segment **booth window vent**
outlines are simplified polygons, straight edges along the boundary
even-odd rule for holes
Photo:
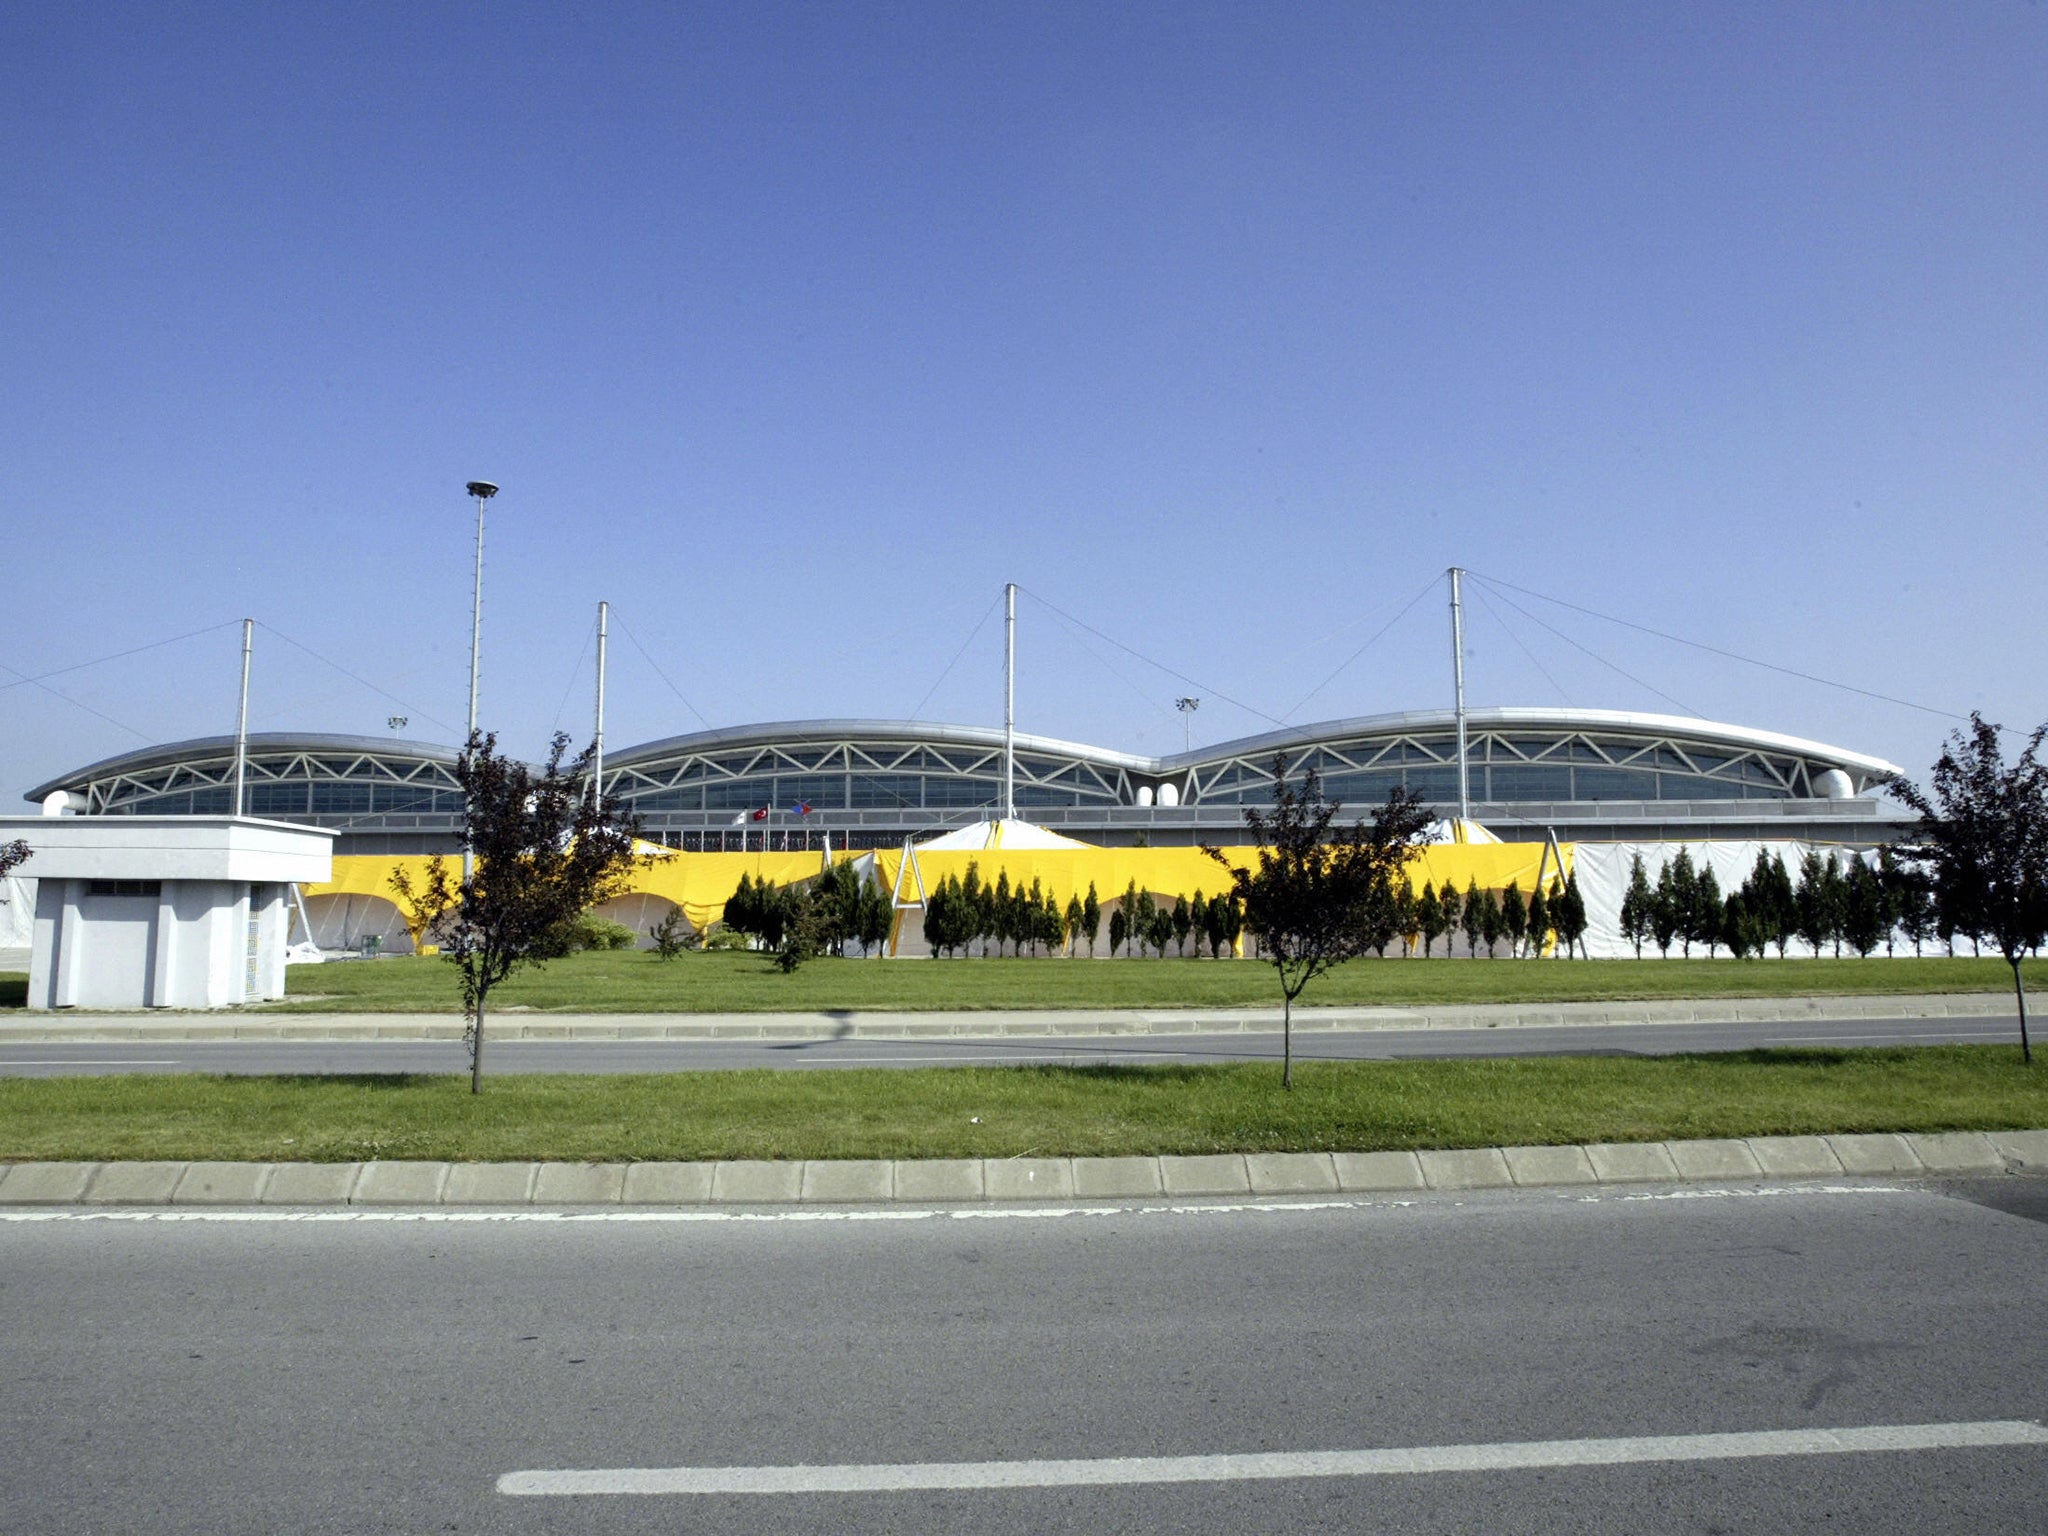
[[[111,896],[161,898],[161,882],[156,880],[126,879],[95,879],[88,882],[88,893],[97,896]]]

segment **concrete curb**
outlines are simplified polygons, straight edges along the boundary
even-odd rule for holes
[[[723,1014],[606,1014],[497,1012],[488,1021],[493,1040],[628,1040],[661,1041],[758,1040],[809,1042],[849,1038],[906,1040],[1165,1035],[1278,1032],[1278,1008],[1105,1009]],[[1765,1022],[1870,1018],[2014,1018],[2009,996],[1970,993],[1523,1004],[1482,1004],[1420,1008],[1341,1006],[1298,1009],[1293,1028],[1303,1032]],[[244,1040],[461,1040],[464,1028],[459,1016],[435,1014],[307,1013],[232,1010],[209,1013],[101,1013],[67,1010],[59,1014],[26,1015],[16,1011],[0,1022],[0,1044]]]
[[[1847,1135],[1406,1152],[905,1161],[847,1161],[594,1164],[383,1161],[350,1164],[174,1162],[19,1162],[0,1168],[0,1206],[178,1207],[541,1208],[932,1204],[1329,1195],[1879,1176],[2048,1175],[2048,1129],[1981,1133]]]

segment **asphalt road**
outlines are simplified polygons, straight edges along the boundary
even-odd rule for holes
[[[1278,1032],[1216,1034],[909,1040],[854,1038],[800,1042],[745,1040],[677,1041],[489,1041],[486,1065],[491,1072],[648,1072],[751,1068],[808,1069],[1045,1063],[1098,1064],[1221,1062],[1276,1059],[1281,1051]],[[1992,1018],[1808,1019],[1798,1021],[1572,1025],[1296,1033],[1297,1059],[1342,1060],[1572,1054],[1661,1054],[1763,1047],[2016,1042],[2017,1022]],[[194,1072],[244,1074],[442,1072],[467,1070],[465,1049],[456,1041],[241,1041],[0,1044],[0,1075],[63,1075],[138,1072]]]
[[[771,1212],[692,1219],[256,1220],[10,1214],[0,1221],[0,1528],[12,1533],[714,1532],[1530,1532],[2039,1532],[2048,1498],[2048,1356],[2048,1182],[2008,1178],[1967,1186],[1761,1193],[1508,1194],[1289,1207],[958,1214]],[[967,1485],[927,1491],[560,1494],[561,1474],[738,1468],[770,1490],[789,1486],[792,1467],[869,1467],[912,1482],[958,1462],[998,1464],[939,1474]],[[1583,1446],[1543,1469],[1491,1470],[1502,1444],[1730,1434],[1764,1436],[1728,1458],[1587,1465]],[[1402,1447],[1471,1470],[1250,1477],[1247,1462],[1201,1463],[1203,1482],[1158,1482],[1161,1458],[1355,1451]],[[1983,1435],[2038,1443],[1813,1455],[1814,1432],[1912,1425]]]

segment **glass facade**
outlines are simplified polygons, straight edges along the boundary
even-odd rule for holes
[[[1472,801],[1489,804],[1790,798],[1789,781],[1796,782],[1794,767],[1722,751],[1684,749],[1638,740],[1600,741],[1582,738],[1496,737],[1476,732],[1468,741],[1468,785]],[[1455,738],[1361,742],[1316,751],[1305,760],[1319,766],[1326,794],[1355,807],[1380,802],[1395,786],[1404,786],[1435,804],[1455,800],[1457,793]],[[1271,799],[1270,777],[1248,761],[1219,766],[1202,779],[1197,803],[1229,805],[1264,803]],[[1340,766],[1344,757],[1373,762],[1376,766],[1362,770]]]
[[[766,807],[782,818],[802,803],[837,837],[911,831],[996,814],[1004,796],[1000,740],[952,740],[938,739],[744,740],[728,735],[667,756],[621,754],[608,764],[606,787],[664,838],[729,829],[736,816]],[[1547,736],[1540,725],[1472,730],[1468,740],[1469,793],[1475,804],[1493,806],[1805,799],[1810,775],[1835,762],[1731,739],[1693,743],[1685,738],[1565,725]],[[252,816],[310,820],[350,833],[449,831],[461,814],[450,762],[403,751],[378,752],[373,738],[337,749],[316,738],[298,751],[251,751],[243,807]],[[1188,811],[1270,804],[1273,748],[1245,743],[1163,776],[1155,765],[1082,750],[1054,752],[1042,740],[1017,753],[1013,794],[1020,813],[1057,827],[1174,827],[1174,807],[1137,805],[1137,784],[1171,784]],[[1457,800],[1456,737],[1431,730],[1416,735],[1390,731],[1299,743],[1288,755],[1294,767],[1315,766],[1347,817],[1368,812],[1399,786],[1440,808]],[[114,763],[77,786],[94,814],[221,814],[231,810],[233,761],[209,741],[208,752],[171,763],[159,755],[128,772]]]

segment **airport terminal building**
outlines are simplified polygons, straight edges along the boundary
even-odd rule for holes
[[[1907,818],[1874,791],[1899,769],[1873,757],[1781,734],[1684,717],[1585,709],[1500,707],[1467,711],[1463,770],[1471,819],[1505,841],[1629,842],[1796,841],[1866,849],[1900,835]],[[772,847],[887,848],[1003,814],[1006,740],[1001,729],[892,721],[824,720],[740,726],[672,737],[606,754],[603,788],[634,808],[650,840],[693,853]],[[1319,771],[1328,795],[1359,815],[1403,785],[1451,817],[1460,807],[1457,716],[1443,709],[1347,719],[1262,734],[1157,758],[1019,733],[1008,766],[1016,816],[1098,847],[1168,847],[1235,840],[1245,805],[1270,805],[1275,755]],[[247,738],[244,813],[335,830],[337,855],[423,855],[458,849],[459,804],[453,748],[386,738],[277,732]],[[84,766],[27,792],[45,810],[94,815],[228,814],[233,808],[234,738],[212,737],[139,749]]]

